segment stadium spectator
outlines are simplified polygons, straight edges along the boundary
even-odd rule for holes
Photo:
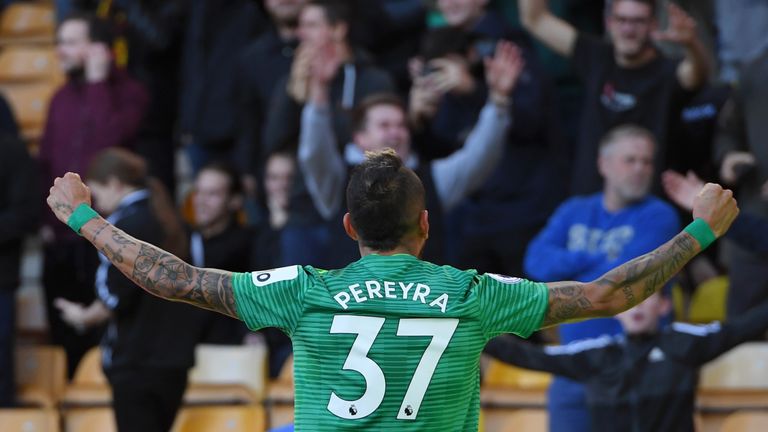
[[[194,174],[208,162],[223,159],[234,161],[238,106],[235,93],[235,75],[239,54],[264,28],[264,20],[253,0],[198,0],[189,2],[189,15],[183,43],[179,97],[179,111],[178,126],[181,144],[185,146]]]
[[[57,217],[100,249],[109,250],[114,265],[149,292],[168,299],[185,302],[243,319],[252,329],[275,325],[285,330],[295,343],[296,427],[320,430],[396,428],[421,431],[476,430],[479,416],[479,355],[490,338],[508,331],[527,338],[533,330],[571,320],[611,315],[629,309],[655,292],[689,260],[724,232],[739,212],[731,193],[712,183],[704,187],[694,205],[695,222],[655,251],[613,269],[594,282],[535,283],[515,278],[439,266],[417,259],[429,235],[429,221],[423,185],[392,149],[370,155],[353,173],[347,189],[349,211],[342,220],[350,238],[357,240],[362,258],[340,270],[326,271],[299,265],[250,273],[237,273],[194,267],[167,252],[117,229],[91,209],[89,193],[76,174],[70,173],[56,180],[46,201]]]
[[[58,28],[57,49],[60,65],[67,76],[67,81],[54,95],[50,103],[45,129],[39,146],[39,159],[44,183],[68,171],[84,172],[94,155],[104,149],[117,146],[134,147],[148,103],[148,96],[143,86],[130,77],[128,73],[114,66],[110,49],[112,42],[112,30],[106,22],[87,14],[77,14],[65,19]],[[78,302],[89,303],[93,300],[93,279],[98,260],[92,249],[83,241],[57,224],[51,214],[46,211],[44,221],[44,260],[43,281],[46,297],[46,309],[52,343],[65,346],[70,376],[83,353],[99,341],[98,330],[83,335],[77,334],[62,323],[52,305],[53,297],[64,296]]]
[[[265,119],[270,108],[271,99],[278,82],[289,73],[299,41],[297,33],[299,15],[307,0],[264,0],[262,3],[271,23],[261,36],[244,48],[238,60],[236,75],[238,110],[237,138],[238,142],[238,162],[244,175],[244,185],[248,195],[255,196],[257,187],[256,180],[262,173],[265,154],[262,150],[262,136],[265,125]]]
[[[597,166],[604,180],[603,192],[569,199],[557,209],[545,227],[529,245],[524,264],[527,276],[537,280],[571,280],[582,281],[591,280],[618,264],[626,262],[659,246],[680,228],[675,208],[648,193],[652,179],[655,142],[650,130],[626,124],[612,129],[601,141]],[[589,431],[591,426],[583,385],[557,375],[548,391],[548,406],[551,431]],[[621,333],[619,322],[611,318],[562,325],[559,327],[560,343],[565,344],[584,339]]]
[[[325,59],[333,68],[330,72],[329,109],[336,139],[334,143],[335,148],[342,148],[350,139],[350,114],[354,106],[366,96],[372,93],[391,90],[393,86],[391,79],[385,72],[375,67],[368,55],[349,42],[348,31],[350,25],[348,4],[337,0],[316,0],[308,3],[301,11],[298,31],[301,42],[292,64],[290,74],[278,83],[273,95],[265,130],[263,151],[270,154],[279,149],[289,148],[297,142],[301,127],[301,111],[309,96],[310,81],[312,64]],[[302,173],[298,172],[293,185],[289,220],[282,233],[281,247],[284,260],[282,264],[297,262],[305,262],[324,267],[333,265],[327,259],[330,254],[316,255],[319,248],[314,246],[328,240],[328,230],[309,198]]]
[[[724,323],[714,322],[707,325],[695,325],[677,322],[660,330],[659,321],[671,311],[671,300],[660,293],[656,293],[633,308],[616,316],[622,325],[625,335],[605,336],[562,346],[540,347],[505,336],[494,339],[487,344],[485,352],[505,362],[524,368],[553,373],[584,383],[592,422],[589,430],[596,432],[621,431],[654,432],[694,432],[694,409],[700,367],[739,344],[748,340],[763,336],[768,328],[768,302],[764,302],[753,309]]]
[[[594,166],[599,138],[612,127],[626,123],[634,123],[652,130],[657,142],[654,182],[659,180],[661,171],[666,167],[667,137],[670,120],[691,92],[704,84],[707,78],[709,59],[695,33],[696,23],[681,9],[673,4],[668,5],[669,25],[665,30],[659,30],[655,17],[655,5],[653,0],[613,0],[606,3],[605,20],[610,42],[605,42],[587,34],[580,33],[571,25],[555,16],[549,11],[545,0],[519,0],[521,19],[524,25],[533,35],[559,54],[568,58],[583,80],[586,87],[581,117],[579,138],[574,153],[571,180],[572,194],[592,193],[600,189],[600,177]],[[653,40],[671,42],[685,46],[686,57],[681,61],[665,58],[653,44]]]
[[[195,344],[200,339],[202,328],[201,312],[187,305],[171,303],[139,291],[132,281],[119,272],[108,260],[122,260],[120,246],[112,245],[101,248],[100,262],[95,285],[97,300],[87,305],[62,298],[56,299],[56,304],[65,322],[77,329],[82,329],[105,322],[109,322],[101,343],[102,365],[112,391],[112,404],[119,431],[167,432],[171,427],[186,387],[188,370],[193,365]],[[117,229],[132,233],[184,254],[186,246],[183,229],[175,214],[173,205],[159,181],[147,178],[145,162],[139,157],[123,149],[112,148],[99,153],[93,160],[88,170],[87,181],[97,207]],[[175,270],[167,267],[165,275],[172,278],[176,277]]]
[[[23,143],[8,131],[2,130],[0,134],[0,152],[4,155],[0,159],[0,407],[6,408],[14,406],[16,390],[15,379],[15,364],[16,302],[15,294],[20,282],[20,264],[24,237],[36,229],[40,214],[40,209],[34,194],[29,192],[39,189],[39,179],[36,166]]]
[[[179,71],[182,39],[187,7],[187,0],[170,0],[159,2],[151,0],[116,0],[112,1],[90,0],[73,0],[69,7],[94,13],[111,23],[114,33],[115,64],[126,70],[147,88],[151,99],[134,150],[146,159],[150,175],[161,180],[169,191],[175,191],[174,155],[175,129],[178,110]]]
[[[768,17],[768,3],[757,0],[721,0],[712,3],[717,30],[718,48],[718,58],[720,62],[720,79],[726,82],[737,83],[740,79],[740,69],[754,62],[768,51],[768,36],[764,30]]]
[[[526,36],[498,30],[483,30],[482,23],[502,22],[489,12],[483,12],[482,21],[475,26],[475,31],[490,35],[477,38],[456,27],[439,28],[427,34],[423,42],[425,65],[414,81],[410,106],[411,118],[422,124],[414,141],[424,146],[419,149],[428,154],[443,154],[460,148],[477,119],[489,91],[482,79],[482,59],[488,57],[498,40],[497,35],[512,34],[517,41],[526,64],[512,96],[513,103],[509,109],[514,120],[504,137],[504,150],[498,163],[480,187],[450,213],[448,229],[451,233],[448,262],[486,272],[521,274],[525,246],[542,227],[551,213],[564,196],[566,163],[563,157],[565,153],[559,133],[551,84],[536,57]],[[440,149],[436,149],[438,143],[449,143]]]
[[[301,110],[308,97],[311,64],[316,57],[331,55],[339,61],[332,77],[330,97],[335,129],[341,147],[350,140],[349,114],[354,106],[368,94],[393,90],[392,79],[383,71],[374,66],[370,57],[363,51],[350,42],[348,33],[350,25],[349,8],[342,0],[316,0],[310,2],[302,9],[299,20],[298,33],[300,44],[291,67],[290,73],[278,83],[272,98],[272,106],[268,117],[265,134],[264,151],[268,154],[298,138]]]
[[[720,177],[724,183],[732,186],[743,204],[744,209],[757,216],[768,218],[768,202],[765,198],[765,189],[768,184],[768,148],[765,144],[768,139],[768,124],[765,120],[768,115],[768,84],[765,77],[768,72],[768,49],[763,55],[742,69],[739,85],[735,90],[731,99],[721,112],[720,125],[715,138],[716,161],[720,167]],[[754,253],[729,243],[726,255],[726,259],[731,285],[739,289],[729,290],[727,301],[727,313],[729,317],[739,315],[763,299],[768,299],[768,256]]]
[[[242,216],[243,202],[244,197],[239,173],[230,162],[213,162],[204,166],[195,177],[193,201],[194,213],[194,224],[189,235],[190,261],[194,266],[219,268],[231,271],[246,271],[252,268],[250,261],[254,233],[249,229],[241,225],[238,218]],[[248,329],[239,321],[219,314],[208,313],[203,342],[223,344],[241,344]]]
[[[288,221],[290,213],[289,207],[291,192],[296,172],[296,161],[293,152],[279,151],[269,156],[265,165],[263,183],[264,188],[262,208],[262,217],[256,227],[255,244],[252,248],[251,263],[251,269],[277,268],[282,264],[281,237],[282,231]],[[290,357],[292,352],[290,339],[283,331],[273,328],[265,328],[260,331],[268,348],[269,363],[268,367],[269,377],[274,378],[278,377],[286,360]]]
[[[405,111],[397,96],[389,94],[373,95],[363,101],[357,109],[353,125],[353,142],[347,145],[343,153],[336,149],[336,137],[333,130],[329,102],[329,84],[334,66],[334,58],[327,56],[320,57],[313,67],[310,85],[310,102],[304,107],[299,153],[299,166],[304,174],[312,201],[327,223],[338,225],[338,217],[344,206],[344,185],[349,176],[349,169],[365,160],[364,152],[393,148],[407,165],[415,170],[426,186],[428,204],[432,213],[433,237],[424,252],[425,259],[443,263],[443,214],[455,206],[482,183],[492,171],[503,150],[503,138],[510,123],[509,111],[510,94],[517,81],[522,65],[519,51],[508,42],[500,43],[493,58],[486,59],[486,78],[489,90],[486,104],[474,129],[470,134],[464,147],[447,157],[428,162],[420,163],[418,154],[411,147],[411,137],[406,121]],[[332,230],[327,243],[336,245],[344,236],[340,229]],[[353,259],[356,252],[352,246],[338,256],[339,262]],[[344,243],[334,249],[341,253]],[[318,252],[329,246],[319,246]]]

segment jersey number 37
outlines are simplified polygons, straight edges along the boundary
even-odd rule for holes
[[[379,365],[367,356],[369,351],[385,322],[385,318],[379,317],[344,315],[335,315],[329,333],[358,334],[343,366],[344,370],[356,371],[364,377],[366,385],[365,391],[359,399],[351,401],[340,398],[336,393],[332,392],[327,408],[332,413],[338,417],[346,419],[356,419],[363,418],[373,413],[382,403],[386,389],[386,382],[384,374]],[[428,387],[439,361],[450,341],[459,323],[458,319],[443,319],[421,318],[408,319],[402,318],[398,322],[397,336],[433,336],[430,343],[423,354],[411,380],[399,409],[397,419],[408,420],[415,420]]]

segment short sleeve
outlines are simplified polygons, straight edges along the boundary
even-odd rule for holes
[[[539,329],[544,318],[548,304],[548,287],[543,283],[537,283],[524,279],[488,273],[478,277],[476,289],[481,308],[481,321],[486,337],[491,338],[503,333],[512,333],[525,338],[529,337],[533,332]]]
[[[292,335],[301,317],[305,294],[314,282],[315,276],[307,271],[301,266],[296,265],[264,271],[241,273],[234,273],[233,278],[233,286],[235,302],[238,315],[252,331],[266,327],[276,327],[285,331],[288,335]]]

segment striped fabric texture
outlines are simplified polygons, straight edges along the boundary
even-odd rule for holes
[[[379,431],[476,431],[479,412],[479,359],[481,351],[489,339],[502,333],[512,333],[526,337],[539,328],[547,308],[548,292],[544,284],[493,274],[478,275],[474,270],[462,271],[449,266],[438,266],[409,255],[374,255],[366,256],[342,269],[329,271],[306,266],[292,266],[267,271],[235,274],[233,279],[237,310],[242,320],[252,329],[277,326],[291,337],[294,349],[295,413],[296,430],[304,431],[374,430]]]

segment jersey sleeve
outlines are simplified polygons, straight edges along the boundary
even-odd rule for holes
[[[504,333],[512,333],[524,338],[528,337],[535,331],[539,329],[544,318],[548,304],[548,289],[544,283],[538,283],[523,279],[489,273],[478,276],[476,288],[481,309],[481,321],[486,337],[491,338]]]
[[[304,308],[304,300],[305,294],[313,284],[315,276],[303,267],[297,265],[264,271],[241,273],[235,273],[233,277],[233,286],[235,302],[238,315],[252,331],[266,327],[278,327],[291,336],[296,328]]]

